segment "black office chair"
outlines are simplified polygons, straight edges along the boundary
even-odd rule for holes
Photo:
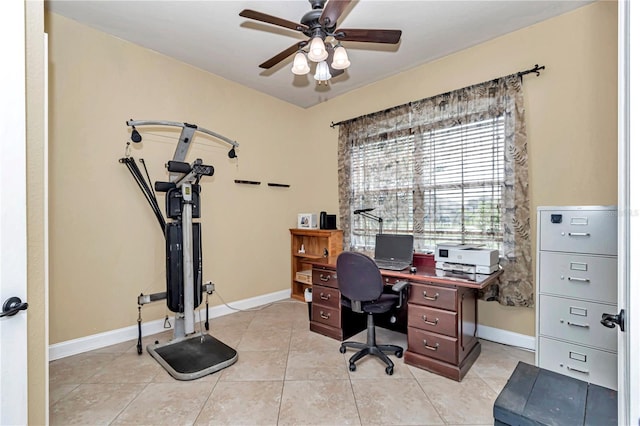
[[[374,261],[369,257],[363,254],[354,252],[342,252],[337,259],[337,276],[338,284],[342,297],[341,303],[355,312],[362,312],[367,313],[367,343],[355,342],[350,341],[341,343],[340,352],[345,353],[347,348],[361,349],[349,359],[349,368],[351,372],[356,370],[355,362],[366,355],[375,355],[387,365],[385,370],[388,375],[393,375],[394,364],[384,352],[394,352],[397,357],[401,358],[403,354],[403,348],[395,345],[377,345],[375,335],[375,327],[373,314],[381,314],[402,306],[403,290],[409,283],[405,281],[397,283],[392,287],[393,293],[384,293],[384,283],[380,272]]]

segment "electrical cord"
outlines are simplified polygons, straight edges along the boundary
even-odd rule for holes
[[[284,303],[300,303],[295,300],[283,300],[266,304],[259,307],[242,309],[243,308],[237,308],[230,305],[224,300],[217,290],[213,292],[217,295],[217,296],[227,308],[237,311],[245,312],[258,311],[262,310],[273,305]]]

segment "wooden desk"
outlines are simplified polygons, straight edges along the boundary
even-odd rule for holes
[[[381,270],[383,280],[390,286],[399,281],[406,281],[410,282],[405,318],[400,323],[399,331],[406,332],[408,347],[404,357],[406,363],[458,381],[462,379],[479,355],[481,350],[476,334],[477,328],[477,294],[479,290],[494,282],[503,271],[501,270],[491,275],[477,275],[473,277],[447,273],[437,270],[433,266],[414,262],[418,268],[417,272]],[[310,323],[310,330],[341,341],[364,329],[366,322],[366,315],[354,314],[350,309],[340,306],[341,295],[338,287],[336,269],[336,256],[312,261],[312,281],[313,285],[312,316]]]

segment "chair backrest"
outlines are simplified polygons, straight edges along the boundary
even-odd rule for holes
[[[343,296],[353,301],[371,301],[379,299],[383,291],[384,285],[380,271],[374,261],[369,257],[361,253],[353,252],[343,252],[338,256],[336,270],[339,289]]]

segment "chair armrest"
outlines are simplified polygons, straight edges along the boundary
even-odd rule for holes
[[[405,293],[404,291],[407,286],[408,288],[409,282],[407,281],[399,281],[392,286],[392,291],[398,293],[399,297],[398,304],[395,308],[401,308],[403,305],[405,297]]]
[[[408,281],[400,281],[398,282],[392,286],[392,291],[399,293],[410,284],[409,283]]]

